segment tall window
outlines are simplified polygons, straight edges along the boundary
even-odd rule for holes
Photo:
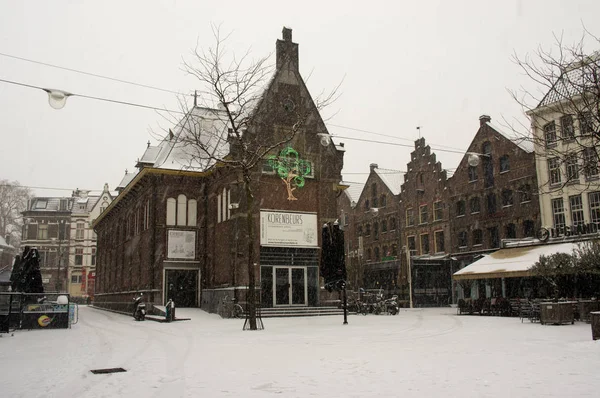
[[[380,261],[381,257],[380,256],[380,251],[379,247],[375,247],[374,250],[374,260],[376,261]]]
[[[48,238],[48,225],[46,224],[38,224],[38,234],[37,239],[40,240],[47,240]]]
[[[565,158],[566,169],[567,181],[579,181],[579,168],[577,156],[576,154],[568,154]]]
[[[465,202],[464,200],[458,200],[460,201],[456,202],[456,215],[457,217],[464,216],[466,211],[466,207]]]
[[[374,239],[377,240],[379,239],[379,225],[376,221],[373,225]]]
[[[560,164],[558,156],[553,158],[549,158],[548,161],[548,167],[550,179],[550,184],[559,184],[561,181]]]
[[[462,248],[467,247],[468,243],[468,235],[467,231],[462,231],[458,233],[458,244],[459,248]]]
[[[372,184],[371,188],[372,190],[372,196],[371,194],[372,200],[372,206],[376,208],[378,207],[377,188],[377,184]]]
[[[478,180],[477,166],[468,166],[468,177],[470,182],[473,182]]]
[[[91,251],[91,266],[95,266],[96,264],[96,248],[92,248]]]
[[[574,139],[575,135],[573,121],[573,117],[570,115],[566,115],[562,117],[561,117],[560,121],[561,125],[561,131],[562,139],[565,140],[570,140]]]
[[[383,233],[387,232],[388,228],[387,222],[386,220],[382,220],[381,223],[381,232]]]
[[[551,146],[556,143],[557,139],[556,132],[556,126],[554,121],[548,123],[543,127],[546,146]]]
[[[442,220],[443,216],[443,208],[442,201],[437,201],[433,203],[434,209],[434,221],[437,221]]]
[[[475,214],[479,213],[481,209],[480,198],[476,196],[477,197],[472,197],[469,202],[470,202],[470,210],[471,214]]]
[[[415,222],[414,210],[411,208],[407,209],[406,210],[406,226],[414,226]]]
[[[515,239],[516,237],[516,225],[513,223],[509,223],[506,227],[505,231],[505,235],[507,239]]]
[[[534,222],[531,220],[524,220],[523,223],[523,236],[526,237],[533,237],[535,233],[534,226]]]
[[[193,199],[187,200],[186,195],[180,194],[177,199],[171,198],[167,198],[167,205],[166,224],[169,226],[197,226],[197,201]]]
[[[586,178],[590,178],[597,177],[599,174],[598,153],[596,152],[597,148],[584,148],[583,153],[584,173]]]
[[[444,234],[443,230],[439,230],[441,231],[435,231],[434,233],[435,247],[435,251],[436,253],[440,253],[445,251],[444,238]]]
[[[489,247],[491,248],[495,248],[500,246],[500,240],[498,228],[499,227],[496,226],[488,228],[489,243]]]
[[[79,265],[79,266],[83,265],[83,248],[75,248],[75,265]]]
[[[504,189],[502,192],[502,203],[503,207],[512,206],[513,204],[513,191],[509,189]]]
[[[371,234],[371,226],[370,224],[366,224],[365,229],[365,234],[366,236],[370,236]]]
[[[592,134],[594,129],[593,126],[593,121],[592,114],[589,112],[585,112],[580,116],[579,120],[580,128],[580,134],[583,135],[588,135]]]
[[[369,247],[366,251],[366,257],[367,261],[372,261],[372,253],[370,248]]]
[[[500,157],[500,173],[506,172],[510,170],[510,162],[509,157],[508,155],[504,155]]]
[[[76,225],[76,239],[84,239],[84,229],[85,227],[84,222],[77,222]]]
[[[483,244],[483,231],[480,229],[476,229],[474,230],[473,231],[473,246],[479,246]]]
[[[581,195],[574,195],[569,197],[569,201],[571,214],[571,223],[574,225],[584,224],[584,219],[583,204]]]
[[[496,212],[496,195],[493,193],[491,193],[487,195],[487,213],[488,215],[497,213]]]
[[[387,198],[385,194],[382,194],[380,198],[380,206],[382,207],[386,207],[387,203]]]
[[[590,221],[593,223],[600,223],[600,191],[595,192],[588,193],[588,199],[590,214]]]
[[[407,245],[411,256],[419,254],[417,253],[416,242],[416,237],[414,236],[408,236],[407,239]]]
[[[565,222],[564,207],[563,198],[557,198],[551,200],[553,215],[554,227],[565,227]]]
[[[397,221],[395,217],[392,217],[390,221],[390,231],[395,231],[397,228]]]
[[[525,184],[521,186],[520,185],[519,190],[520,202],[522,203],[529,202],[531,201],[531,197],[532,193],[531,192],[531,188],[529,184]]]
[[[420,237],[421,249],[421,253],[424,254],[428,254],[430,249],[429,246],[429,235],[427,234],[422,234]]]
[[[428,206],[426,205],[421,205],[419,209],[419,220],[420,224],[423,224],[428,222]]]

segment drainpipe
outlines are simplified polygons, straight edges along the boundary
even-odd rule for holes
[[[156,253],[155,255],[156,247],[156,235],[157,231],[156,214],[156,202],[157,198],[156,187],[156,176],[154,176],[152,180],[152,197],[150,203],[152,210],[151,215],[152,213],[152,233],[150,239],[150,243],[151,251],[150,249],[151,279],[151,286],[152,292],[150,298],[151,302],[155,302],[155,291],[154,293],[155,285],[155,269]],[[165,301],[161,300],[161,304]],[[161,293],[161,299],[162,297],[162,291]]]

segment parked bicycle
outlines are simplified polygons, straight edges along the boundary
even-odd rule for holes
[[[222,301],[222,316],[226,318],[242,318],[244,315],[244,311],[243,307],[239,304],[235,298],[230,298],[227,294]]]

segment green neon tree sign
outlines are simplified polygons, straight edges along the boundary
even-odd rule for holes
[[[277,174],[282,180],[286,187],[288,195],[288,200],[292,201],[298,199],[293,195],[293,191],[298,188],[302,188],[305,184],[305,177],[311,173],[311,165],[309,161],[301,159],[297,151],[289,146],[282,150],[278,156],[272,155],[267,158],[268,165],[274,169]]]

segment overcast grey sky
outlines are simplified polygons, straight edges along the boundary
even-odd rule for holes
[[[300,46],[300,69],[313,95],[332,88],[344,78],[340,99],[323,114],[330,117],[329,133],[336,135],[409,144],[418,137],[416,127],[433,147],[444,145],[465,150],[477,130],[479,115],[488,113],[498,125],[504,119],[522,118],[521,110],[506,91],[528,83],[511,59],[512,52],[522,55],[553,43],[553,34],[563,34],[568,43],[581,37],[583,23],[595,34],[600,8],[600,1],[429,1],[401,2],[304,1],[300,2],[264,1],[19,1],[0,0],[0,53],[7,54],[189,94],[199,85],[182,71],[182,57],[191,60],[190,53],[194,46],[207,47],[214,43],[210,23],[221,24],[224,31],[233,31],[228,47],[239,54],[250,47],[255,58],[272,53],[284,25],[293,29],[293,38]],[[2,137],[0,176],[28,186],[100,190],[106,181],[113,190],[126,169],[133,170],[136,159],[142,155],[148,140],[155,142],[150,131],[159,131],[166,123],[155,111],[73,97],[62,110],[52,110],[43,91],[0,83],[0,129]],[[100,79],[0,56],[0,79],[95,96],[177,110],[178,102],[174,94]],[[364,181],[372,162],[383,168],[405,170],[411,148],[339,139],[346,144],[344,180]],[[436,152],[446,169],[456,168],[460,154]],[[37,195],[71,195],[69,191],[34,190]],[[361,133],[338,125],[396,137],[392,138]]]

